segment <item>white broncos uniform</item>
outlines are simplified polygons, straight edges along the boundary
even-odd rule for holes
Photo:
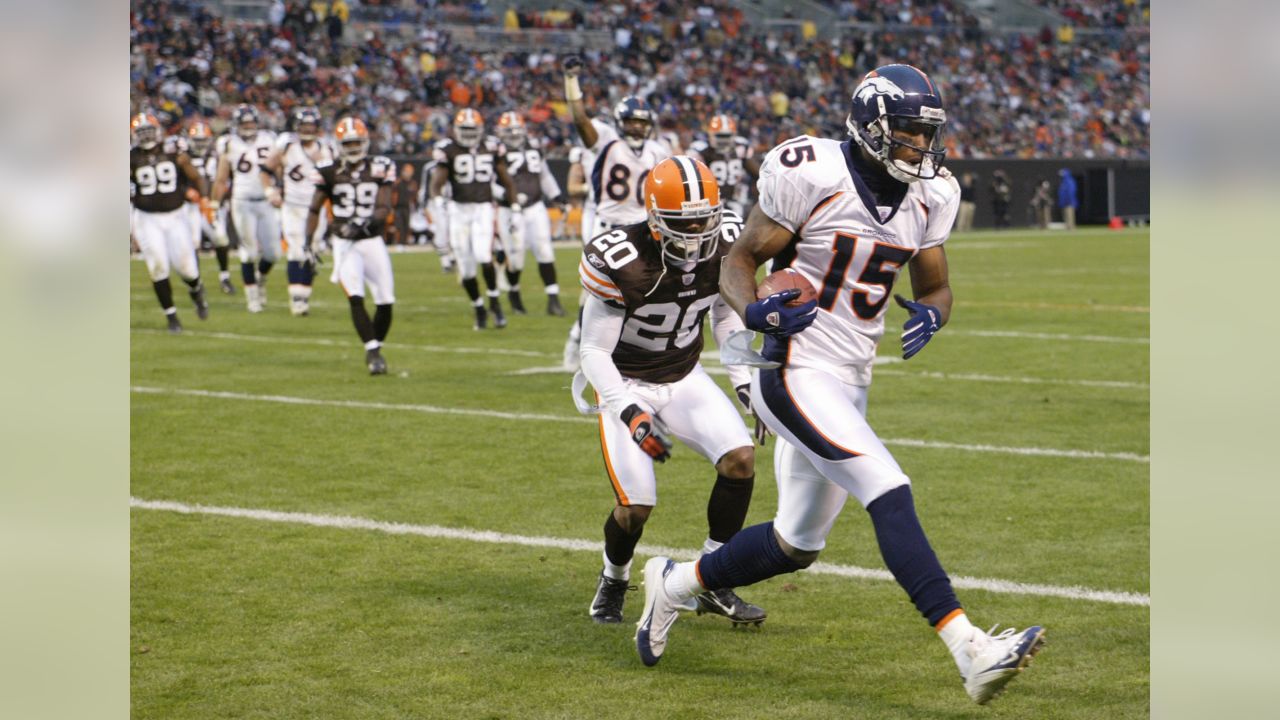
[[[653,139],[647,139],[639,152],[632,150],[613,127],[600,123],[595,125],[598,137],[596,144],[588,149],[596,155],[589,179],[592,195],[596,201],[595,228],[590,237],[613,228],[645,221],[648,217],[642,195],[644,180],[653,167],[672,154],[666,145]]]
[[[810,327],[786,339],[766,338],[764,356],[784,363],[782,369],[760,370],[752,388],[752,405],[780,440],[775,451],[775,472],[779,487],[779,506],[775,526],[785,541],[803,550],[820,550],[849,493],[866,505],[890,490],[910,482],[864,418],[875,350],[884,330],[884,315],[902,267],[920,251],[942,245],[948,236],[959,206],[959,186],[949,173],[910,184],[903,200],[895,207],[880,207],[853,168],[848,153],[858,153],[856,143],[800,136],[775,147],[765,158],[758,183],[760,210],[798,237],[774,259],[775,266],[796,268],[818,291],[819,312]]]
[[[220,154],[230,165],[232,182],[231,193],[231,216],[240,241],[239,255],[242,263],[256,262],[259,258],[273,263],[279,258],[280,235],[279,213],[266,199],[260,175],[260,165],[267,159],[275,143],[274,133],[260,129],[252,140],[247,141],[236,134],[226,135],[225,147],[220,147]]]
[[[293,132],[280,135],[277,147],[281,155],[281,165],[283,180],[282,226],[287,260],[298,262],[305,260],[305,226],[316,185],[320,179],[317,166],[335,163],[337,155],[331,145],[323,139],[316,138],[316,159],[312,159],[303,147],[301,140]],[[327,220],[323,212],[315,236],[321,238],[325,237]]]

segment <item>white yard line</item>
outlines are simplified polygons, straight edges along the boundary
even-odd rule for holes
[[[172,512],[195,515],[207,515],[350,530],[366,530],[390,534],[530,547],[548,548],[599,553],[599,540],[593,540],[517,535],[475,529],[385,522],[365,518],[230,507],[208,506],[168,501],[155,501],[130,497],[130,507],[135,509]],[[1084,587],[1031,584],[1006,580],[952,575],[951,580],[954,588],[968,590],[983,590],[995,593],[1051,597],[1116,604],[1150,607],[1150,598],[1147,594],[1089,589]],[[892,582],[893,576],[886,570],[816,562],[805,573]],[[694,560],[698,554],[691,550],[645,545],[635,548],[640,555],[664,555],[679,560]]]
[[[981,301],[966,300],[956,303],[962,307],[987,307],[1036,310],[1046,310],[1093,311],[1131,313],[1150,314],[1150,306],[1109,305],[1103,304],[1087,304],[1083,303],[1073,304],[1023,302],[1011,301]]]
[[[1058,341],[1071,341],[1150,345],[1150,339],[1143,337],[1102,336],[1098,335],[1075,335],[1069,334],[1008,331],[948,329],[946,334],[951,335],[996,338],[1027,339]]]
[[[593,418],[581,416],[506,412],[483,409],[451,408],[429,405],[340,400],[327,400],[276,395],[261,395],[246,393],[192,389],[133,386],[130,391],[137,394],[157,394],[298,405],[415,412],[421,413],[487,417],[510,420],[527,420],[574,423],[596,423]],[[1137,454],[1050,448],[979,445],[910,439],[881,438],[882,442],[891,445],[1014,455],[1113,460],[1143,463],[1150,463],[1149,456]]]
[[[185,329],[181,335],[200,338],[281,344],[293,344],[359,348],[358,339],[353,336],[350,340],[336,340],[328,338],[307,338],[282,336],[267,336]],[[494,347],[482,347],[419,345],[393,343],[385,343],[384,347],[393,350],[404,349],[440,353],[463,354],[498,355],[535,358],[561,357],[556,353],[550,353]],[[159,335],[168,335],[167,330],[144,328],[131,328],[132,333]]]

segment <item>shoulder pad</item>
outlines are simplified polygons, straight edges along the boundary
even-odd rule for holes
[[[323,170],[334,167],[335,164],[334,161],[325,159],[327,160],[321,160],[316,166],[316,170]]]
[[[188,152],[187,144],[183,138],[179,136],[167,136],[162,143],[162,151],[166,154],[176,154]]]
[[[372,156],[369,160],[370,173],[371,177],[388,181],[394,181],[396,178],[396,170],[395,163],[386,156]]]
[[[288,145],[294,142],[298,139],[296,134],[291,132],[284,132],[279,135],[276,140],[276,147],[282,151],[286,150]]]
[[[692,143],[691,143],[688,149],[695,152],[704,153],[709,147],[709,143],[705,140],[696,140]]]

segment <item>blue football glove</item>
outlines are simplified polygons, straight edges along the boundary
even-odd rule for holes
[[[746,307],[745,322],[747,328],[777,337],[786,337],[803,331],[817,317],[817,301],[813,300],[798,306],[790,307],[785,304],[800,296],[800,290],[793,288],[766,297],[750,304]]]
[[[909,317],[904,323],[901,337],[904,360],[909,359],[920,351],[940,328],[941,314],[938,308],[931,305],[909,301],[899,294],[894,295],[896,302],[911,313]]]

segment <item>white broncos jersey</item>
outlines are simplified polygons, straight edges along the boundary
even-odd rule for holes
[[[614,227],[646,221],[647,215],[642,195],[644,180],[653,167],[671,155],[669,149],[659,141],[647,139],[639,152],[633,151],[612,126],[596,124],[598,140],[590,149],[596,156],[589,179],[592,195],[597,205],[597,220]]]
[[[854,385],[869,386],[876,347],[884,332],[884,315],[900,272],[917,251],[942,245],[949,235],[959,206],[959,185],[945,169],[934,179],[912,182],[898,207],[875,207],[875,199],[850,164],[847,153],[859,151],[856,143],[802,136],[780,144],[766,155],[757,185],[760,209],[776,222],[798,235],[774,260],[774,270],[789,266],[799,271],[818,291],[819,314],[807,329],[765,351],[773,358],[785,350],[789,366],[822,369]]]
[[[281,166],[284,179],[284,202],[291,205],[309,206],[312,200],[316,185],[320,178],[317,167],[322,165],[333,164],[337,158],[336,153],[326,140],[319,138],[315,141],[315,160],[304,150],[301,140],[293,133],[283,133],[279,139],[276,146],[282,151]]]
[[[219,153],[230,164],[232,188],[231,193],[232,198],[243,200],[259,200],[266,199],[259,171],[260,164],[267,159],[275,143],[275,135],[269,131],[259,130],[257,134],[250,142],[233,133],[220,138]],[[225,144],[221,142],[225,137]]]

